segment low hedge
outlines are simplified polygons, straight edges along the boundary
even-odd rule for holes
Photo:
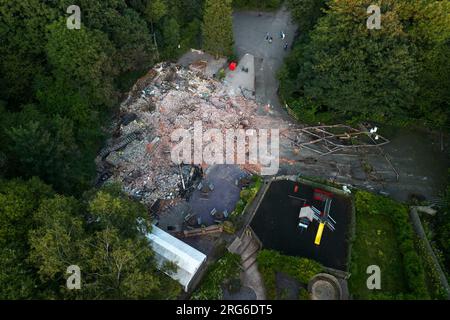
[[[323,267],[318,263],[312,260],[304,258],[283,255],[277,251],[269,250],[263,250],[258,253],[257,259],[258,267],[264,282],[268,299],[273,300],[277,298],[276,281],[276,273],[281,272],[295,279],[302,284],[308,284],[311,278],[323,271]]]
[[[236,207],[232,213],[231,214],[232,217],[236,217],[241,215],[243,212],[245,208],[256,196],[262,185],[262,179],[259,175],[256,175],[252,176],[252,183],[247,188],[243,189],[240,193],[240,198],[236,205]]]
[[[416,246],[421,257],[422,257],[423,265],[425,270],[427,283],[430,294],[433,299],[445,300],[447,297],[447,292],[445,288],[441,285],[440,276],[435,264],[426,247],[424,240],[417,238],[416,241]]]

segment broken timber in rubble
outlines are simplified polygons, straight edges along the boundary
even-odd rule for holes
[[[99,158],[104,159],[111,153],[118,150],[123,148],[138,138],[137,133],[138,132],[134,132],[130,134],[129,134],[124,137],[120,139],[113,145],[109,147],[105,148],[99,153]]]
[[[344,150],[361,148],[380,147],[389,143],[389,140],[377,134],[375,139],[372,138],[372,134],[370,132],[358,130],[346,125],[322,125],[320,126],[308,127],[300,129],[296,129],[296,135],[294,139],[287,137],[292,141],[294,145],[300,148],[304,148],[324,156]]]

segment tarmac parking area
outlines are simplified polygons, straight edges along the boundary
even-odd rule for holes
[[[336,222],[336,230],[332,232],[327,228],[325,229],[320,246],[315,246],[314,241],[319,224],[314,220],[306,231],[298,228],[300,208],[306,203],[302,199],[306,200],[307,204],[312,205],[322,211],[321,202],[313,199],[314,188],[308,185],[286,180],[281,181],[273,181],[255,214],[251,226],[263,244],[264,248],[278,251],[286,255],[304,257],[317,261],[325,266],[343,271],[347,271],[348,242],[349,238],[349,227],[351,220],[351,199],[338,195],[333,195],[330,214]],[[299,186],[298,192],[294,192],[295,185]]]

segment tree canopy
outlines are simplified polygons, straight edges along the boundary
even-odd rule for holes
[[[224,56],[230,56],[233,52],[233,40],[232,17],[232,0],[206,0],[205,4],[203,26],[203,48],[207,51],[217,56],[221,55]]]
[[[442,121],[443,115],[448,114],[448,81],[445,81],[449,73],[438,71],[448,49],[450,25],[448,17],[449,8],[448,3],[430,0],[413,2],[409,1],[383,1],[382,9],[382,28],[378,30],[369,30],[366,26],[368,1],[363,0],[341,1],[332,0],[327,2],[324,16],[319,19],[310,32],[303,33],[297,45],[280,74],[282,96],[301,118],[324,113],[334,114],[343,119],[357,118],[384,121],[407,119],[436,119],[437,114],[442,115],[438,121]],[[306,21],[313,21],[317,16],[317,7],[311,7],[310,2],[305,0],[291,0],[290,5],[301,9],[294,10],[294,17],[299,21],[303,15]]]
[[[117,109],[121,90],[130,90],[130,85],[121,83],[122,79],[137,77],[161,59],[176,59],[181,52],[191,47],[199,47],[203,14],[203,0],[101,0],[66,0],[44,1],[34,0],[12,1],[0,0],[0,116],[0,299],[28,299],[57,298],[66,299],[175,298],[180,290],[180,286],[156,268],[152,250],[145,236],[150,227],[146,209],[120,192],[120,188],[114,187],[91,191],[96,175],[95,158],[109,132],[105,128]],[[72,264],[81,266],[83,291],[68,291],[65,285],[67,267]],[[67,7],[77,5],[81,10],[81,29],[67,29]]]
[[[25,180],[0,181],[0,254],[2,258],[0,262],[0,297],[4,299],[56,298],[63,299],[148,299],[175,298],[180,292],[181,286],[157,269],[152,249],[145,235],[152,230],[145,207],[141,204],[129,199],[120,191],[120,187],[114,185],[98,190],[89,191],[82,200],[56,194],[47,186],[37,179]],[[82,290],[67,290],[66,280],[69,275],[65,270],[73,264],[81,268]]]
[[[86,0],[62,0],[52,1],[25,0],[21,1],[0,1],[0,37],[2,44],[0,51],[0,116],[2,124],[0,128],[0,166],[5,177],[28,177],[37,176],[60,192],[79,195],[90,186],[95,178],[95,157],[108,133],[104,128],[117,108],[121,91],[130,87],[121,83],[131,76],[135,77],[147,70],[159,59],[176,59],[183,50],[200,46],[200,20],[203,16],[203,0],[185,0],[181,1],[163,0],[135,0],[131,1],[119,0],[98,1]],[[66,28],[67,8],[71,5],[79,5],[81,12],[81,30]]]

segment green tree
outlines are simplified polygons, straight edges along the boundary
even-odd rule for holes
[[[123,194],[119,185],[114,185],[103,188],[89,197],[88,195],[87,210],[92,218],[98,222],[94,226],[102,229],[117,228],[121,236],[132,238],[140,237],[144,234],[147,234],[151,228],[147,218],[147,211],[144,205],[138,202],[129,200],[127,195]]]
[[[420,89],[416,101],[419,107],[420,114],[428,123],[438,127],[448,127],[450,122],[450,66],[448,62],[450,55],[450,37],[448,42],[440,45],[428,53],[424,59],[420,75],[418,81]]]
[[[70,198],[58,196],[42,203],[35,215],[36,229],[30,232],[30,260],[38,270],[41,281],[58,297],[89,299],[131,299],[174,298],[180,291],[180,286],[156,268],[153,251],[145,235],[151,230],[145,207],[139,203],[128,199],[120,190],[119,186],[111,186],[98,191],[93,190],[86,194],[85,201],[80,202]],[[69,291],[64,287],[67,275],[65,273],[66,268],[73,264],[78,265],[82,273],[82,290]]]
[[[328,0],[288,0],[287,4],[291,12],[293,18],[299,27],[299,31],[303,34],[311,30],[315,25],[319,17],[323,16],[323,9],[325,4]]]
[[[113,228],[108,228],[97,232],[89,239],[89,246],[83,247],[82,255],[86,271],[85,272],[87,294],[93,297],[105,299],[116,298],[130,298],[134,299],[145,298],[150,298],[153,292],[160,289],[159,277],[153,262],[153,254],[146,239],[125,239],[121,238],[117,229]]]
[[[0,37],[1,41],[0,52],[0,97],[7,101],[11,110],[18,110],[20,104],[32,101],[34,94],[33,85],[35,77],[45,72],[45,43],[46,28],[47,24],[55,18],[55,11],[51,10],[45,3],[39,0],[30,0],[16,1],[0,0]]]
[[[120,72],[125,72],[146,69],[150,67],[153,60],[153,44],[152,44],[150,31],[144,19],[141,18],[137,12],[131,9],[126,9],[123,14],[117,14],[117,18],[113,22],[110,27],[111,31],[111,36],[110,38],[116,48],[116,53],[114,57],[114,64],[119,67]]]
[[[94,159],[95,155],[104,136],[101,131],[99,124],[102,120],[102,113],[91,105],[88,97],[75,88],[71,87],[70,83],[61,79],[54,79],[50,77],[42,79],[36,94],[40,109],[46,116],[51,118],[62,117],[70,120],[73,125],[73,131],[75,142],[83,157],[90,160]],[[64,91],[64,95],[60,94]]]
[[[39,281],[35,270],[27,259],[29,250],[28,237],[28,233],[33,227],[33,217],[34,213],[43,201],[53,196],[53,191],[47,186],[37,179],[34,178],[26,182],[19,180],[9,180],[11,181],[0,180],[0,299],[26,299],[37,298],[41,295],[37,288]]]
[[[151,32],[153,40],[154,45],[156,49],[157,59],[159,59],[159,53],[158,44],[156,38],[156,30],[155,26],[162,18],[162,17],[166,15],[168,10],[166,4],[164,0],[157,0],[153,1],[148,1],[144,11],[144,15],[151,26]]]
[[[164,274],[157,270],[152,250],[146,237],[151,228],[147,216],[147,211],[144,205],[128,199],[120,190],[119,186],[111,186],[96,193],[88,199],[87,209],[89,221],[97,221],[89,227],[91,236],[89,240],[90,245],[85,247],[82,251],[83,258],[86,262],[88,283],[92,283],[92,295],[104,298],[130,298],[134,299],[147,298],[175,297],[180,291],[180,287]]]
[[[62,19],[49,25],[49,38],[46,48],[47,58],[52,69],[53,77],[59,81],[68,83],[72,88],[76,88],[88,97],[90,103],[94,106],[112,106],[115,102],[112,77],[115,73],[110,58],[114,53],[114,48],[106,36],[98,31],[92,31],[83,27],[79,30],[69,30],[66,26],[66,21]]]
[[[164,47],[164,56],[169,59],[177,57],[179,51],[178,47],[180,44],[180,28],[177,22],[174,18],[166,18],[164,22],[162,31]]]
[[[336,115],[346,119],[352,118],[409,122],[423,119],[429,126],[446,127],[448,122],[448,74],[446,59],[450,34],[449,2],[434,0],[412,1],[407,0],[391,1],[384,1],[381,6],[382,14],[382,30],[366,30],[365,23],[367,18],[366,9],[370,3],[362,0],[342,1],[326,1],[329,8],[310,33],[303,34],[280,73],[281,84],[280,91],[281,95],[301,118],[308,120],[329,120]],[[290,0],[288,3],[297,22],[307,31],[317,18],[317,8],[308,0]]]
[[[203,10],[204,0],[178,0],[178,5],[180,9],[181,16],[180,17],[180,21],[179,23],[184,25],[189,23],[197,19],[202,19],[203,15]]]
[[[418,90],[416,81],[418,69],[414,58],[415,46],[411,44],[399,18],[395,1],[384,1],[383,29],[379,30],[368,30],[366,26],[367,14],[367,1],[362,0],[344,1],[330,1],[326,16],[320,19],[316,27],[310,34],[310,38],[303,41],[294,53],[298,55],[289,60],[294,66],[282,74],[283,83],[282,94],[301,117],[304,112],[331,112],[346,118],[354,117],[379,120],[406,117],[413,111],[414,98]]]
[[[181,44],[182,50],[187,50],[191,48],[197,48],[201,47],[201,21],[197,19],[195,19],[188,23],[186,27],[181,30]]]
[[[402,19],[407,27],[412,41],[416,46],[417,50],[417,61],[419,69],[419,73],[417,81],[419,87],[419,91],[416,100],[417,110],[414,116],[424,118],[431,125],[435,127],[444,127],[449,125],[450,119],[449,115],[450,105],[450,71],[448,61],[450,54],[450,2],[446,1],[430,0],[416,2],[402,1],[399,5],[401,8]]]
[[[217,57],[221,55],[228,56],[233,53],[233,40],[232,17],[232,0],[206,0],[205,4],[203,26],[203,48]]]
[[[438,248],[442,251],[443,255],[443,265],[446,270],[448,279],[450,276],[450,186],[448,186],[446,191],[443,195],[444,200],[445,204],[444,208],[439,212],[436,218],[435,224],[436,228],[436,234],[434,237]]]
[[[145,9],[145,18],[146,16],[148,22],[152,24],[157,23],[167,14],[168,9],[164,0],[150,0],[152,1],[147,1],[147,3]]]
[[[26,106],[22,112],[9,116],[12,122],[4,128],[7,139],[6,153],[9,165],[9,175],[16,175],[28,178],[35,176],[41,177],[46,182],[52,185],[58,190],[77,193],[88,187],[92,178],[92,172],[95,168],[94,164],[82,158],[75,140],[74,125],[70,119],[57,115],[52,118],[47,117],[39,112],[35,106]]]
[[[147,4],[147,0],[128,0],[127,2],[131,8],[132,8],[138,12],[143,13],[145,10]]]
[[[29,239],[30,245],[29,261],[35,266],[40,279],[44,285],[42,289],[51,288],[56,297],[62,297],[66,294],[70,295],[67,289],[65,280],[67,267],[74,265],[82,266],[83,262],[79,254],[80,248],[86,245],[85,240],[84,222],[80,213],[80,206],[77,199],[60,196],[56,196],[53,198],[44,200],[34,215],[34,222],[37,227],[30,231]]]
[[[282,1],[280,0],[233,0],[233,7],[237,9],[255,10],[259,9],[266,10],[271,10],[278,9],[282,3]]]
[[[127,8],[127,4],[125,0],[104,0],[100,1],[96,0],[56,0],[54,1],[48,1],[48,5],[53,5],[58,11],[61,14],[65,13],[67,8],[71,5],[79,5],[82,11],[82,21],[83,25],[91,30],[99,30],[108,35],[110,34],[110,26],[117,17],[117,13],[121,13]]]

